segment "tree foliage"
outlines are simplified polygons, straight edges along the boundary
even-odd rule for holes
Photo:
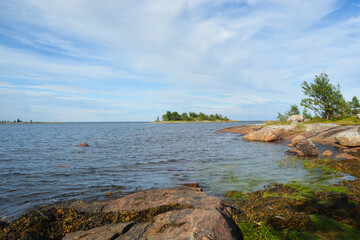
[[[353,100],[349,102],[349,107],[351,114],[359,114],[360,112],[360,103],[357,97],[355,96],[351,99]]]
[[[315,75],[314,83],[307,83],[305,80],[301,85],[303,92],[308,98],[302,99],[300,105],[313,111],[320,116],[325,119],[329,119],[337,113],[341,113],[344,108],[343,99],[344,99],[340,91],[340,84],[332,85],[329,81],[328,75],[324,72],[319,75]]]
[[[278,112],[278,116],[277,118],[281,121],[286,121],[290,116],[295,115],[299,115],[300,113],[300,111],[297,105],[295,103],[294,105],[290,105],[290,110],[287,111],[283,114],[282,114]]]
[[[174,112],[168,111],[163,115],[162,116],[162,120],[165,121],[218,121],[216,120],[223,121],[228,121],[230,120],[226,117],[224,117],[220,114],[212,114],[208,115],[204,113],[200,112],[199,114],[193,112],[189,112],[189,114],[185,113],[185,112],[180,115],[178,112]]]

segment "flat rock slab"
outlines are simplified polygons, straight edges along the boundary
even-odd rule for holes
[[[87,209],[92,210],[97,209],[104,212],[133,211],[137,211],[176,203],[184,205],[189,205],[192,207],[183,209],[170,211],[156,215],[153,222],[128,222],[116,224],[111,224],[84,231],[80,231],[68,234],[64,239],[68,240],[73,239],[155,239],[243,239],[242,235],[239,229],[232,220],[230,209],[223,204],[220,199],[210,196],[203,192],[187,187],[176,187],[178,188],[159,189],[137,192],[115,200],[95,205],[87,204],[81,208],[81,202],[74,203],[71,207],[77,208],[82,210]]]

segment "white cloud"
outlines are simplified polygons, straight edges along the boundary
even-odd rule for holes
[[[232,118],[247,119],[247,114],[254,108],[252,116],[273,118],[291,104],[299,102],[302,97],[300,83],[305,80],[310,82],[316,74],[326,70],[332,80],[341,84],[345,97],[352,97],[360,70],[360,42],[359,14],[342,18],[330,15],[344,6],[343,2],[332,0],[306,1],[302,0],[288,1],[284,0],[268,1],[264,0],[214,1],[199,0],[195,1],[180,0],[171,2],[163,0],[147,1],[55,1],[30,0],[26,2],[13,1],[4,3],[1,22],[10,27],[6,37],[17,44],[0,44],[0,76],[6,83],[41,94],[56,94],[55,99],[64,101],[57,106],[66,109],[69,100],[96,100],[116,104],[125,103],[123,110],[137,116],[136,109],[148,119],[153,119],[154,111],[176,110],[194,108],[231,114]],[[83,109],[90,116],[95,112]],[[255,113],[260,109],[267,115]],[[10,86],[0,85],[0,89]],[[225,98],[216,98],[222,94]],[[107,114],[106,119],[112,120]]]

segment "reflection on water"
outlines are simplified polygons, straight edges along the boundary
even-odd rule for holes
[[[105,193],[110,192],[125,193],[142,189],[170,187],[187,182],[198,182],[209,194],[219,196],[230,190],[241,190],[252,191],[260,189],[271,182],[283,182],[292,180],[310,182],[322,181],[325,176],[318,170],[309,171],[303,167],[283,166],[279,165],[279,159],[284,159],[284,152],[287,148],[286,144],[274,143],[244,142],[240,135],[228,133],[218,133],[217,130],[241,124],[237,123],[152,124],[147,123],[66,123],[62,124],[0,124],[0,216],[15,216],[36,205],[55,203],[59,201],[79,199],[98,199],[105,198]],[[82,148],[74,147],[82,142],[87,142],[91,147]]]

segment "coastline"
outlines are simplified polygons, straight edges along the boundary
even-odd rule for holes
[[[352,147],[340,145],[335,138],[336,134],[352,131],[357,131],[360,125],[346,126],[316,123],[307,125],[303,129],[287,127],[268,127],[264,124],[232,127],[220,130],[220,132],[228,132],[243,135],[244,141],[252,141],[253,133],[260,132],[264,135],[274,135],[280,139],[291,141],[289,147],[293,146],[292,141],[300,136],[320,144],[338,148],[342,153],[335,156],[321,156],[291,158],[282,162],[286,164],[301,164],[310,171],[315,168],[325,172],[331,172],[335,174],[343,173],[351,175],[355,179],[347,180],[342,180],[337,184],[328,185],[314,184],[303,184],[291,181],[284,184],[272,183],[263,190],[254,192],[229,191],[226,196],[232,199],[229,204],[239,211],[232,216],[234,220],[243,232],[246,232],[248,236],[258,237],[254,231],[259,231],[266,235],[270,234],[269,239],[287,239],[284,235],[285,230],[285,236],[293,235],[297,239],[360,239],[360,213],[358,207],[360,203],[360,147]],[[267,139],[259,137],[256,141],[263,141]],[[279,130],[282,134],[276,136],[275,132]]]
[[[220,120],[212,121],[204,120],[206,121],[159,121],[149,122],[152,123],[169,124],[176,123],[229,123],[238,122],[240,121],[234,120],[224,121]]]

